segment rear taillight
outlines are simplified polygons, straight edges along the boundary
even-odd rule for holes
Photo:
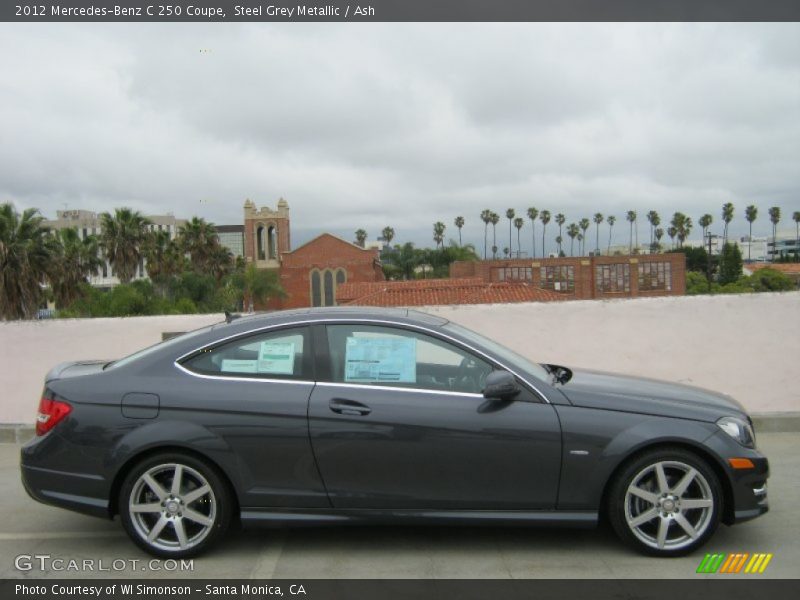
[[[41,398],[36,420],[36,435],[40,436],[47,433],[65,417],[72,411],[72,406],[64,402],[44,397]]]

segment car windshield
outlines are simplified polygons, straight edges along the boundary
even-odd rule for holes
[[[213,325],[202,328],[178,335],[138,351],[122,359],[107,364],[103,369],[113,369],[121,367],[131,363],[147,356],[154,352],[167,348],[173,345],[184,341],[191,338],[206,333],[221,324],[213,324]]]
[[[549,381],[551,377],[548,370],[540,364],[533,362],[496,342],[473,331],[451,322],[444,325],[444,329],[452,331],[467,340],[475,343],[481,346],[495,355],[501,360],[526,371],[542,381]]]

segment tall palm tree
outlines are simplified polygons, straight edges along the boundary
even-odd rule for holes
[[[536,258],[535,230],[535,223],[539,213],[538,209],[534,207],[529,207],[527,210],[527,217],[531,220],[532,226],[532,258]]]
[[[781,217],[781,212],[780,207],[771,207],[767,210],[772,224],[773,236],[773,263],[777,256],[777,242],[776,240],[777,226],[780,221]]]
[[[100,214],[101,232],[99,239],[100,245],[119,280],[123,283],[129,283],[133,278],[142,257],[143,246],[147,235],[147,227],[152,223],[140,213],[129,208],[125,207],[115,209],[114,215],[107,212]]]
[[[746,207],[745,212],[746,219],[749,223],[748,248],[748,263],[751,259],[752,233],[752,226],[753,222],[757,219],[758,213],[758,208],[754,205],[750,205]]]
[[[518,246],[517,254],[517,258],[521,258],[521,246],[520,235],[521,229],[524,225],[524,219],[520,217],[516,217],[514,220],[514,225],[517,230]]]
[[[186,261],[185,256],[179,245],[177,240],[172,240],[168,231],[153,231],[146,239],[143,249],[146,269],[149,277],[159,292],[163,294],[164,283],[184,270]]]
[[[179,228],[178,237],[178,244],[183,251],[188,254],[192,268],[199,272],[205,272],[209,269],[211,257],[219,243],[219,239],[214,224],[208,222],[201,218],[195,216],[183,226]]]
[[[653,253],[654,243],[654,235],[655,229],[659,226],[661,221],[659,213],[654,210],[650,210],[647,215],[647,219],[650,225],[650,252]]]
[[[0,318],[5,320],[34,318],[44,297],[43,284],[48,273],[52,252],[52,243],[43,224],[43,218],[36,209],[26,209],[20,215],[11,203],[0,204]]]
[[[101,264],[97,238],[91,235],[81,239],[76,228],[66,228],[54,232],[52,236],[52,245],[53,253],[52,260],[49,270],[49,280],[56,304],[60,308],[66,308],[81,295],[81,284],[86,283],[88,278],[92,275],[97,275]]]
[[[554,218],[554,220],[558,226],[559,230],[558,237],[563,239],[562,234],[562,228],[566,220],[565,216],[561,213],[558,213]],[[558,255],[560,256],[562,251],[561,244],[559,242],[558,249]]]
[[[567,226],[567,234],[571,240],[570,252],[570,256],[574,256],[574,243],[575,239],[578,235],[580,230],[577,224],[573,222]]]
[[[551,221],[551,215],[550,211],[546,210],[542,210],[539,215],[539,217],[543,225],[542,242],[542,256],[544,257],[546,256],[545,247],[545,233],[547,224]]]
[[[728,237],[728,227],[734,216],[734,205],[729,202],[723,205],[722,210],[722,219],[724,223],[723,234],[723,249],[727,243]]]
[[[364,229],[359,228],[354,233],[356,240],[357,245],[363,248],[365,244],[368,234]]]
[[[484,209],[480,215],[481,220],[483,221],[485,226],[484,237],[484,261],[487,257],[487,246],[488,230],[488,226],[492,219],[492,211],[489,209]]]
[[[795,261],[800,261],[800,211],[794,211],[792,217],[796,224],[796,240],[794,253],[795,255]]]
[[[444,234],[446,227],[444,223],[438,220],[433,226],[433,239],[436,244],[437,250],[441,245],[443,249]]]
[[[608,241],[607,254],[610,254],[610,248],[612,240],[613,228],[616,221],[616,217],[612,215],[609,215],[606,220],[609,226],[609,236]]]
[[[506,210],[506,217],[509,221],[509,256],[510,256],[512,245],[512,230],[513,220],[515,217],[515,211],[512,207]]]
[[[702,235],[704,241],[706,238],[707,231],[709,227],[713,222],[713,218],[711,214],[705,213],[707,214],[702,215],[698,221],[698,223],[702,229]]]
[[[493,227],[493,244],[492,249],[493,255],[493,259],[496,259],[497,250],[496,239],[496,226],[500,219],[499,213],[491,212],[491,223]]]
[[[563,254],[563,250],[561,250],[562,246],[563,238],[561,235],[557,235],[555,239],[558,249],[559,247],[558,256],[562,256]]]
[[[220,244],[216,244],[213,249],[208,259],[207,265],[209,273],[213,275],[219,284],[224,277],[232,272],[234,267],[234,257],[232,252],[227,248]]]
[[[633,254],[633,233],[634,225],[637,219],[637,215],[636,211],[630,210],[626,213],[626,218],[630,225],[629,248],[629,254]],[[638,245],[638,239],[637,241],[637,247]]]
[[[239,292],[245,308],[248,312],[253,312],[256,303],[263,304],[271,297],[278,297],[285,296],[285,292],[280,285],[277,271],[273,269],[260,269],[252,262],[246,266],[244,270],[234,275],[234,283]]]
[[[675,230],[675,235],[677,236],[679,243],[679,247],[682,247],[684,242],[688,237],[692,227],[692,223],[691,219],[681,212],[675,212],[671,221],[671,225]]]
[[[382,237],[386,243],[387,246],[390,246],[392,241],[395,236],[395,231],[391,226],[387,226],[383,228],[381,233]]]
[[[582,256],[583,251],[582,249],[584,245],[584,236],[582,233],[578,233],[577,238],[579,246],[579,252]]]
[[[674,241],[677,234],[677,229],[676,227],[671,225],[667,230],[667,234],[671,239],[672,250],[673,249],[675,248],[675,243]]]
[[[459,246],[463,245],[462,244],[462,229],[465,223],[465,220],[463,216],[457,216],[454,221],[454,225],[458,228],[459,242]]]
[[[664,234],[664,229],[660,227],[657,227],[654,233],[656,241],[655,240],[654,251],[659,252],[661,248],[661,239]]]
[[[599,241],[599,225],[603,222],[604,218],[603,214],[598,212],[594,214],[593,220],[596,225],[596,245],[595,252],[598,256],[600,254]]]
[[[587,231],[590,226],[591,222],[588,218],[583,218],[578,222],[579,227],[582,231],[583,246],[581,251],[581,255],[586,255],[585,248],[585,242],[587,235]]]

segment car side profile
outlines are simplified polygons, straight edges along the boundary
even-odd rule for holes
[[[150,554],[174,558],[196,555],[219,541],[235,518],[245,525],[381,523],[595,526],[603,515],[622,540],[643,553],[673,557],[691,552],[710,539],[720,522],[730,526],[767,512],[768,460],[756,448],[752,423],[742,406],[727,396],[688,386],[532,362],[485,337],[437,316],[397,309],[329,308],[281,312],[236,318],[173,338],[118,361],[85,361],[60,364],[47,374],[37,420],[37,434],[21,451],[22,480],[28,493],[38,501],[105,518],[119,517],[132,540]]]

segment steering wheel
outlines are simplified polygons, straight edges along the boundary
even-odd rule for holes
[[[461,391],[475,393],[479,393],[483,390],[487,373],[477,360],[471,357],[464,357],[459,364],[456,374],[454,386],[456,390]]]

